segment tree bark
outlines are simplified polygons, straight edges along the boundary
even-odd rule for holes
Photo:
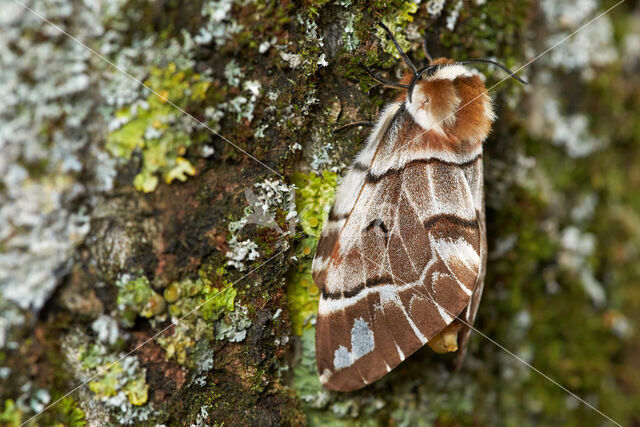
[[[485,293],[464,366],[453,372],[450,358],[422,349],[383,379],[353,394],[324,391],[315,373],[314,316],[318,292],[310,276],[310,261],[340,177],[364,142],[369,129],[358,125],[334,134],[333,130],[352,122],[371,120],[397,94],[378,85],[357,66],[360,61],[393,82],[407,69],[375,23],[386,22],[415,62],[423,62],[422,41],[425,37],[432,57],[493,58],[516,69],[611,6],[502,1],[396,1],[282,2],[209,0],[193,2],[124,0],[103,5],[67,0],[11,5],[3,25],[1,86],[8,99],[2,107],[0,214],[0,424],[62,425],[343,425],[431,425],[600,424],[606,419],[521,363],[527,361],[622,424],[640,423],[638,401],[618,396],[638,396],[637,359],[637,269],[630,266],[640,238],[637,197],[627,191],[640,181],[631,160],[639,148],[638,52],[620,41],[637,34],[638,18],[623,13],[637,6],[623,5],[518,73],[531,83],[526,89],[496,68],[478,67],[492,91],[497,119],[484,149],[489,253]]]

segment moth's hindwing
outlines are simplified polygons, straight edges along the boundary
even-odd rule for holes
[[[411,119],[403,104],[393,103],[383,112],[371,136],[340,185],[335,202],[321,236],[313,264],[314,280],[321,291],[316,328],[316,355],[320,379],[327,388],[343,391],[355,390],[379,379],[448,325],[468,306],[481,275],[485,259],[482,186],[482,145],[461,155],[446,149],[446,141],[433,132],[426,132]]]

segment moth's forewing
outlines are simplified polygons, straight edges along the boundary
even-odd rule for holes
[[[320,379],[327,388],[344,391],[355,390],[380,378],[454,321],[457,316],[473,321],[481,290],[486,252],[485,248],[481,141],[472,144],[463,142],[453,134],[425,126],[425,122],[434,122],[434,117],[416,115],[417,107],[407,102],[397,102],[385,109],[369,139],[342,182],[328,220],[321,235],[313,265],[314,280],[321,291],[316,328],[316,354]],[[456,79],[445,83],[460,93],[470,90],[466,82]],[[468,127],[461,126],[460,135],[469,133]],[[413,96],[419,101],[424,94],[419,93]],[[461,335],[466,343],[468,330]],[[462,109],[461,118],[469,112]]]

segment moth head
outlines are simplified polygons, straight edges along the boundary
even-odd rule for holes
[[[473,144],[484,140],[488,133],[494,117],[490,99],[483,81],[466,66],[471,63],[487,63],[492,64],[504,70],[513,78],[524,84],[527,83],[501,64],[487,59],[476,59],[461,61],[455,61],[445,58],[432,59],[426,49],[426,40],[424,48],[429,64],[419,69],[414,65],[398,43],[389,29],[384,24],[379,23],[389,38],[395,45],[401,57],[411,71],[400,83],[386,82],[377,77],[373,72],[362,66],[374,79],[390,87],[408,90],[399,100],[404,100],[407,109],[419,125],[428,131],[432,131],[459,141],[465,141]]]
[[[490,98],[482,79],[468,68],[467,64],[474,62],[495,62],[487,60],[478,60],[458,62],[445,58],[438,58],[430,61],[429,65],[417,70],[412,75],[408,88],[406,103],[407,108],[414,118],[422,127],[442,134],[446,133],[453,136],[457,139],[472,142],[482,141],[488,135],[494,116]],[[515,79],[522,80],[507,70]],[[507,68],[500,64],[494,63],[502,68]]]

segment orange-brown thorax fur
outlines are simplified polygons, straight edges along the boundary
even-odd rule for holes
[[[479,76],[469,73],[457,77],[452,80],[447,78],[438,78],[438,71],[434,76],[428,77],[425,72],[414,85],[412,97],[413,104],[423,97],[425,101],[418,107],[427,111],[430,118],[434,119],[435,125],[426,131],[433,133],[436,139],[448,139],[456,146],[449,147],[454,151],[465,151],[465,148],[472,149],[482,142],[490,132],[493,115],[490,99],[484,84]],[[455,62],[446,58],[436,58],[429,65],[439,65],[445,67]],[[413,78],[413,73],[407,73],[403,78],[400,83],[408,85]],[[401,102],[406,102],[408,95],[405,91],[397,100]],[[444,132],[439,132],[438,125]]]

